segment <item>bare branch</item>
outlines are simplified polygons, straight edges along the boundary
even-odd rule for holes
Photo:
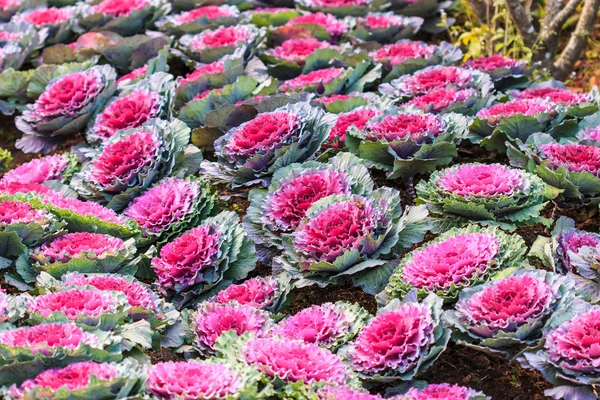
[[[532,22],[531,16],[520,3],[520,0],[505,0],[506,5],[511,18],[519,34],[522,38],[524,43],[527,47],[532,47],[536,40],[536,32]]]
[[[554,62],[553,69],[553,76],[558,79],[563,80],[567,78],[570,73],[574,68],[576,62],[580,57],[584,49],[593,26],[600,6],[600,0],[585,0],[579,21],[578,22],[576,28],[558,59]]]
[[[480,24],[485,24],[489,25],[490,21],[489,20],[489,16],[491,13],[491,8],[492,6],[490,1],[484,0],[468,0]]]
[[[544,28],[544,32],[541,34],[548,33],[552,33],[559,34],[562,29],[562,27],[572,15],[576,12],[577,8],[581,1],[582,0],[569,0],[565,7],[561,9],[558,13],[552,14],[556,16],[550,20],[552,21]]]

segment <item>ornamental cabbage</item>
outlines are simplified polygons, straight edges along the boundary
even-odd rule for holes
[[[307,73],[322,64],[326,65],[333,59],[342,59],[343,47],[335,46],[326,41],[321,41],[312,37],[307,38],[297,38],[287,39],[278,46],[264,51],[259,54],[260,59],[266,64],[269,75],[273,76],[279,79],[288,79],[293,78],[303,73]]]
[[[327,348],[333,351],[354,339],[365,325],[370,314],[359,305],[339,301],[335,303],[325,303],[306,308],[280,322],[278,332],[283,337],[292,340],[301,340],[307,343],[313,343],[321,347]]]
[[[557,189],[558,198],[565,200],[571,199],[588,200],[594,200],[600,196],[600,142],[587,141],[582,144],[569,142],[565,143],[558,143],[548,134],[538,133],[531,136],[526,144],[520,143],[516,145],[508,144],[508,154],[511,164],[535,173],[547,184]]]
[[[26,252],[28,247],[37,246],[46,240],[50,240],[55,235],[60,235],[64,224],[56,219],[53,215],[42,209],[36,209],[26,202],[17,200],[2,200],[0,203],[0,240],[2,243],[3,250],[0,254],[0,269],[9,268],[14,260]]]
[[[526,71],[527,63],[523,61],[518,61],[508,57],[498,54],[487,57],[483,56],[476,59],[469,59],[464,65],[465,67],[475,69],[488,74],[497,86],[499,83],[506,84],[514,84],[524,80],[527,81]]]
[[[551,194],[542,180],[536,176],[521,170],[509,168],[499,164],[485,164],[474,163],[454,166],[441,171],[434,172],[428,181],[422,181],[415,187],[418,196],[417,203],[424,204],[438,221],[440,231],[444,227],[461,226],[474,222],[484,225],[497,225],[504,229],[513,230],[518,226],[540,223],[548,225],[552,222],[540,215]]]
[[[367,168],[363,166],[360,160],[348,153],[340,153],[329,160],[328,164],[311,161],[300,164],[292,164],[277,171],[274,175],[270,185],[267,189],[252,189],[248,196],[250,205],[243,220],[247,232],[257,245],[259,254],[263,258],[270,258],[276,250],[283,250],[282,235],[293,232],[305,216],[307,211],[316,201],[331,195],[366,195],[373,191],[373,183],[369,175]]]
[[[407,99],[430,92],[441,87],[452,88],[459,90],[472,89],[478,90],[484,98],[493,88],[493,84],[489,75],[478,71],[452,66],[430,66],[411,74],[405,74],[390,82],[379,86],[379,92],[392,98]]]
[[[125,321],[130,307],[125,295],[115,291],[101,291],[93,289],[78,289],[74,288],[32,297],[27,304],[27,311],[30,323],[34,324],[49,323],[61,323],[72,322],[84,327],[106,331],[114,330]]]
[[[64,7],[60,8],[54,7],[39,7],[23,11],[16,14],[12,17],[10,22],[16,24],[26,23],[32,26],[47,37],[46,44],[63,43],[68,41],[72,36],[72,30],[76,15],[77,7]]]
[[[442,300],[432,293],[419,304],[412,299],[402,303],[397,299],[378,311],[378,315],[371,320],[360,333],[354,343],[350,344],[347,350],[348,359],[361,378],[371,381],[380,381],[387,382],[399,380],[411,380],[416,376],[432,365],[439,356],[445,349],[450,337],[450,331],[442,327],[440,320],[442,312]]]
[[[552,129],[553,126],[560,124],[563,120],[564,116],[559,113],[558,105],[549,101],[541,99],[522,99],[495,104],[488,108],[484,108],[478,111],[475,118],[469,126],[470,132],[469,139],[472,143],[479,144],[487,150],[498,150],[502,152],[506,151],[505,141],[518,142],[525,142],[534,133]]]
[[[232,182],[237,185],[250,185],[260,182],[264,184],[269,181],[271,176],[276,170],[296,162],[303,162],[313,157],[327,137],[333,123],[333,116],[325,114],[322,110],[312,107],[307,103],[302,102],[283,106],[270,112],[264,112],[259,114],[251,120],[229,131],[215,142],[215,152],[219,162],[202,161],[201,171],[220,180]]]
[[[28,254],[24,254],[17,262],[18,271],[25,282],[35,282],[36,276],[43,271],[57,279],[68,272],[91,273],[95,272],[106,273],[116,273],[128,275],[132,275],[136,272],[138,260],[133,258],[137,251],[134,239],[122,240],[122,239],[99,233],[75,232],[57,238],[31,250]]]
[[[42,184],[48,181],[59,181],[68,182],[77,168],[77,157],[69,153],[68,154],[47,156],[34,159],[6,172],[0,181],[0,184],[4,184],[9,185],[14,183],[27,184]]]
[[[110,100],[108,104],[90,123],[86,135],[89,142],[96,143],[101,143],[112,137],[118,131],[142,126],[152,119],[157,118],[169,119],[174,86],[173,77],[169,74],[162,72],[157,72],[120,91],[119,96]]]
[[[325,40],[336,43],[342,35],[348,32],[349,28],[347,23],[345,21],[337,19],[334,15],[320,12],[304,14],[292,19],[286,23],[284,28],[297,28],[311,32],[313,36],[320,40]]]
[[[237,49],[241,49],[242,54],[250,55],[253,51],[262,41],[266,33],[266,28],[258,28],[252,25],[247,25],[239,24],[234,26],[222,26],[216,29],[209,30],[205,30],[198,34],[194,35],[185,35],[180,38],[179,43],[190,57],[202,63],[211,63],[219,60],[224,56],[234,54]]]
[[[274,258],[274,266],[284,268],[298,281],[296,285],[300,287],[315,284],[323,287],[329,284],[340,284],[350,279],[355,286],[360,286],[366,293],[375,294],[382,290],[391,274],[394,264],[390,260],[401,250],[422,240],[428,228],[426,207],[407,207],[403,213],[398,192],[390,188],[380,188],[365,196],[355,195],[331,195],[321,199],[312,204],[296,229],[283,237],[284,254]]]
[[[434,293],[448,302],[455,301],[460,292],[466,288],[486,282],[489,278],[501,270],[521,268],[527,248],[522,238],[517,235],[508,235],[496,227],[482,228],[476,225],[470,225],[461,229],[452,229],[445,232],[432,241],[412,251],[403,257],[383,292],[378,295],[378,300],[384,304],[397,297],[402,298],[415,288],[419,298],[424,298],[430,293]]]
[[[539,83],[534,83],[529,87],[521,91],[511,91],[509,94],[512,99],[520,100],[524,99],[543,100],[548,101],[552,103],[557,104],[566,109],[566,115],[576,119],[598,112],[598,103],[593,92],[589,94],[577,93],[570,90],[563,84],[552,80]]]
[[[160,399],[173,399],[177,398],[196,399],[219,399],[244,397],[255,398],[257,391],[255,374],[239,371],[228,365],[212,361],[192,361],[160,362],[151,367],[146,385],[146,389],[148,393]]]
[[[233,302],[221,304],[221,303],[206,302],[201,304],[190,316],[190,327],[193,334],[193,347],[203,356],[215,355],[216,351],[214,347],[217,340],[223,333],[231,331],[234,334],[240,336],[247,332],[257,337],[264,337],[269,336],[273,328],[273,323],[269,314],[250,305],[243,305]]]
[[[231,283],[244,279],[255,266],[257,259],[252,241],[247,236],[243,228],[239,223],[239,217],[233,212],[224,211],[216,216],[204,220],[202,224],[186,232],[163,246],[159,255],[152,260],[152,267],[158,278],[159,290],[168,296],[179,308],[189,303],[195,303]]]
[[[444,318],[454,331],[453,338],[459,343],[479,350],[503,353],[513,357],[524,346],[535,347],[542,338],[542,331],[547,327],[552,316],[556,313],[561,313],[564,308],[569,305],[574,296],[573,282],[550,272],[535,270],[520,270],[511,276],[498,280],[492,280],[484,284],[464,289],[461,293],[454,310],[446,311]]]
[[[136,360],[129,358],[120,363],[99,363],[88,361],[80,361],[61,368],[50,369],[42,372],[32,379],[28,379],[18,386],[14,385],[6,392],[7,399],[52,399],[68,397],[91,398],[122,398],[138,394],[145,378],[145,370]]]
[[[342,385],[350,383],[352,378],[351,372],[342,360],[328,350],[311,343],[307,343],[302,341],[285,339],[276,336],[268,338],[252,338],[242,345],[241,352],[238,356],[244,362],[255,367],[272,381],[276,387],[297,384],[301,382],[307,385],[318,383],[328,383]]]
[[[270,276],[266,277],[259,277],[245,280],[242,284],[233,284],[218,292],[210,301],[223,304],[231,302],[236,302],[242,305],[249,305],[259,309],[275,312],[285,304],[287,295],[291,289],[291,286],[287,274],[283,273],[276,278]]]
[[[402,16],[390,12],[386,13],[368,13],[366,16],[357,18],[353,27],[347,34],[348,37],[355,38],[366,42],[372,41],[384,44],[398,42],[399,40],[409,38],[419,31],[423,23],[423,19],[419,17],[409,16]]]
[[[405,394],[391,397],[390,400],[491,400],[491,397],[487,396],[483,393],[468,387],[460,386],[457,384],[452,385],[445,383],[440,384],[431,384],[423,388],[413,387],[408,390]]]
[[[170,35],[175,35],[180,36],[186,34],[195,34],[207,29],[214,29],[221,26],[230,26],[238,24],[239,14],[239,9],[232,5],[208,5],[196,8],[192,10],[183,12],[178,14],[165,16],[156,22],[156,26],[162,31]]]
[[[355,16],[363,16],[370,11],[380,11],[388,6],[384,1],[380,0],[295,0],[294,2],[297,7],[302,10],[307,10],[313,12],[317,12],[330,13],[338,17]]]
[[[328,96],[334,94],[347,94],[353,92],[362,92],[365,86],[374,82],[381,76],[381,65],[378,64],[369,70],[371,63],[365,60],[358,63],[352,68],[332,67],[314,70],[285,81],[281,83],[278,89],[280,93],[298,93],[307,92],[314,93],[320,96]],[[319,52],[314,55],[318,56]]]
[[[453,113],[447,113],[440,115],[428,114],[417,111],[407,111],[399,113],[396,108],[392,107],[385,111],[380,116],[370,119],[362,129],[355,125],[349,128],[346,138],[346,145],[350,152],[365,160],[367,165],[385,171],[388,179],[405,178],[411,178],[417,174],[423,174],[433,171],[436,167],[450,164],[453,158],[458,155],[456,146],[467,133],[467,118],[461,115]]]
[[[12,23],[4,24],[0,33],[0,73],[5,70],[11,68],[15,70],[19,70],[35,51],[42,47],[48,34],[47,29],[43,28],[39,30],[24,21],[19,23]],[[0,8],[0,15],[3,13]]]
[[[118,361],[123,357],[120,353],[118,338],[101,332],[89,333],[72,323],[44,323],[30,327],[24,327],[0,332],[0,367],[3,372],[0,376],[0,385],[20,384],[27,379],[32,379],[44,370],[55,367],[61,367],[77,361],[94,361],[103,362]]]
[[[405,39],[392,44],[388,44],[376,50],[369,52],[369,56],[376,62],[382,63],[386,72],[384,82],[387,83],[401,76],[415,72],[429,66],[438,65],[452,65],[462,58],[462,51],[458,48],[444,41],[439,45],[430,45],[423,42]]]
[[[168,239],[177,235],[207,217],[214,205],[214,195],[210,193],[210,189],[207,181],[195,178],[180,179],[173,176],[160,181],[130,203],[123,213],[127,217],[137,222],[142,229],[143,241],[165,243]]]
[[[474,89],[459,89],[442,87],[430,91],[424,94],[415,97],[403,105],[403,107],[415,107],[425,112],[430,113],[453,112],[464,114],[470,114],[474,109],[476,112],[487,99],[482,99],[480,92]]]
[[[28,153],[37,152],[47,153],[59,145],[65,137],[81,132],[96,110],[101,108],[115,90],[116,73],[112,67],[105,65],[93,67],[81,72],[74,72],[52,79],[44,91],[34,103],[28,105],[22,115],[16,118],[15,123],[18,129],[23,132],[23,137],[18,140],[16,145],[18,149]]]
[[[77,30],[81,32],[91,31],[100,32],[107,31],[116,33],[122,36],[131,36],[139,33],[143,33],[145,29],[151,28],[156,20],[170,11],[171,7],[169,2],[162,0],[131,0],[127,1],[117,0],[103,0],[93,5],[84,5],[81,9],[81,16],[77,22],[78,25]]]
[[[599,338],[600,308],[581,301],[574,304],[561,315],[556,316],[545,333],[545,342],[540,350],[533,349],[523,353],[519,360],[525,368],[536,369],[556,388],[548,389],[543,394],[554,399],[577,400],[593,400],[597,398],[595,388],[600,381],[600,374],[596,349]]]
[[[104,203],[111,209],[120,210],[124,208],[138,195],[157,181],[169,176],[193,175],[197,172],[202,156],[200,150],[189,143],[191,130],[181,121],[174,119],[169,122],[161,120],[151,120],[141,127],[120,131],[102,144],[90,160],[83,165],[81,172],[74,175],[71,185],[82,197]]]

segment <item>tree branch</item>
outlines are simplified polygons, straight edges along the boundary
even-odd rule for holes
[[[548,33],[554,33],[558,34],[562,29],[562,27],[572,15],[576,12],[577,8],[581,1],[582,0],[569,0],[565,7],[561,9],[556,13],[554,13],[555,17],[551,18],[551,22],[543,29]],[[549,12],[553,10],[548,10]]]
[[[489,22],[489,17],[491,14],[491,9],[492,5],[486,0],[468,0],[468,1],[472,8],[480,24],[485,24],[489,25],[490,21]]]
[[[580,57],[584,49],[594,24],[600,5],[600,0],[585,0],[579,21],[578,22],[576,28],[558,59],[554,62],[552,74],[556,79],[565,80],[573,70],[576,62]]]
[[[505,0],[506,5],[511,18],[526,47],[532,47],[536,40],[536,32],[532,22],[531,15],[524,9],[519,0]]]
[[[539,46],[534,57],[534,61],[542,61],[545,67],[552,69],[554,60],[559,47],[559,37],[562,31],[562,27],[566,22],[576,11],[578,6],[582,0],[569,0],[565,6],[565,0],[550,0],[547,7],[546,14],[540,34]]]

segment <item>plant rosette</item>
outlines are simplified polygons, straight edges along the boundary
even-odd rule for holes
[[[444,319],[453,331],[453,339],[458,343],[488,353],[500,353],[513,359],[525,347],[529,349],[536,347],[543,338],[542,332],[548,326],[554,314],[560,314],[572,301],[575,295],[573,288],[574,282],[551,272],[527,269],[518,271],[511,275],[497,280],[491,280],[487,283],[464,289],[461,293],[454,310],[445,311]]]
[[[402,76],[414,73],[429,66],[450,65],[454,64],[462,58],[462,51],[457,47],[446,42],[442,42],[438,45],[430,45],[423,42],[404,39],[395,43],[384,45],[376,50],[370,51],[368,54],[373,61],[383,64],[384,74],[384,83],[388,83]]]
[[[549,134],[537,133],[531,136],[526,144],[520,143],[513,145],[507,142],[507,152],[511,165],[525,169],[530,172],[534,173],[549,185],[557,189],[559,199],[570,201],[574,200],[591,201],[595,203],[600,203],[600,143],[592,141],[558,143]]]
[[[185,122],[192,130],[192,142],[203,149],[214,150],[214,141],[225,134],[231,128],[239,125],[255,115],[252,111],[246,112],[251,107],[242,107],[248,100],[274,94],[278,83],[276,79],[269,78],[264,81],[260,82],[249,76],[239,76],[235,82],[220,88],[208,89],[200,93],[193,99],[182,107],[179,112],[178,118]]]
[[[0,331],[5,329],[12,328],[12,324],[16,322],[23,317],[25,310],[25,300],[20,296],[6,294],[6,293],[0,290]]]
[[[189,143],[191,134],[190,129],[180,120],[173,118],[170,122],[152,119],[146,122],[143,126],[120,131],[105,141],[99,149],[91,153],[92,157],[73,178],[71,185],[83,198],[100,202],[110,208],[118,211],[123,209],[136,197],[157,181],[169,176],[181,176],[192,175],[196,173],[203,158],[199,149]]]
[[[14,385],[4,391],[5,398],[9,400],[61,399],[68,398],[100,398],[107,399],[128,398],[139,393],[146,378],[146,368],[134,359],[129,358],[119,363],[99,363],[88,361],[80,361],[61,368],[54,368],[42,372],[33,378],[25,381],[19,385]]]
[[[36,100],[44,91],[48,84],[51,80],[72,72],[78,72],[86,70],[93,66],[99,59],[95,58],[80,63],[74,62],[57,65],[44,64],[32,70],[26,71],[16,71],[12,67],[0,73],[0,112],[5,115],[12,115],[17,111],[21,112],[25,109],[27,104]]]
[[[271,337],[276,326],[267,311],[258,309],[250,305],[242,305],[235,302],[221,303],[205,302],[200,304],[192,313],[184,311],[185,322],[186,342],[192,345],[194,351],[205,357],[214,356],[217,351],[215,344],[221,335],[228,332],[232,335],[242,336],[246,333],[258,338]]]
[[[210,89],[221,88],[234,83],[240,76],[244,75],[245,71],[244,62],[243,58],[230,55],[222,58],[221,60],[206,64],[196,66],[192,72],[182,77],[178,77],[176,81],[176,91],[174,103],[174,109],[179,110],[187,103],[191,101],[200,94],[205,92]]]
[[[12,68],[18,71],[24,63],[38,50],[42,47],[47,37],[48,33],[47,29],[43,28],[39,30],[24,21],[17,23],[10,23],[3,25],[0,35],[0,73],[8,68]]]
[[[597,282],[600,282],[600,235],[596,233],[575,229],[575,223],[572,219],[562,216],[557,220],[551,237],[538,236],[532,246],[528,255],[535,263],[539,263],[557,273],[568,276],[575,282],[578,293],[589,302],[594,304],[600,302],[600,293]]]
[[[406,108],[417,108],[424,112],[437,114],[444,113],[457,113],[469,116],[474,114],[481,109],[489,105],[491,100],[490,96],[483,97],[479,91],[471,88],[463,89],[441,87],[432,90],[424,94],[414,97],[409,101],[399,106],[401,109]]]
[[[209,5],[199,7],[192,10],[183,12],[178,14],[165,16],[156,22],[158,29],[170,35],[181,36],[185,34],[196,34],[208,29],[215,29],[221,26],[227,27],[238,24],[240,13],[237,7],[230,5]]]
[[[598,331],[597,327],[600,316],[600,308],[591,305],[583,301],[574,301],[571,305],[561,312],[554,315],[551,322],[544,332],[545,341],[536,349],[529,350],[521,355],[518,359],[523,367],[539,371],[549,383],[556,387],[545,390],[544,394],[554,399],[577,400],[593,400],[597,398],[596,387],[600,381],[600,372],[596,362],[598,358],[594,350],[597,341]]]
[[[504,88],[517,85],[522,84],[528,81],[530,73],[527,69],[527,63],[523,61],[518,61],[506,56],[496,54],[488,57],[484,56],[474,59],[470,59],[464,63],[464,67],[474,69],[488,74],[494,82],[496,87],[500,88]]]
[[[10,22],[17,24],[26,23],[38,30],[41,35],[43,30],[47,36],[46,45],[51,44],[68,42],[73,34],[72,32],[78,11],[77,7],[64,7],[60,8],[54,7],[46,7],[45,6],[22,11],[16,14],[11,18]]]
[[[566,110],[559,105],[544,99],[522,99],[501,103],[497,103],[489,107],[479,110],[469,126],[470,133],[468,138],[471,143],[480,145],[489,151],[496,150],[505,153],[508,146],[507,142],[512,143],[526,142],[532,135],[538,132],[549,132],[552,136],[561,137],[563,133],[563,128],[570,129],[570,123],[564,124],[566,116]]]
[[[312,12],[321,12],[331,14],[337,17],[343,18],[349,16],[365,16],[367,13],[372,12],[382,11],[390,6],[383,0],[294,0],[295,5],[300,9]]]
[[[235,185],[252,185],[261,182],[265,187],[269,182],[272,175],[276,170],[296,162],[303,162],[313,157],[327,137],[333,122],[333,116],[325,113],[321,110],[304,102],[289,104],[269,112],[260,113],[250,121],[230,130],[226,134],[215,141],[215,152],[218,162],[203,161],[201,165],[201,171],[217,180],[231,183]]]
[[[388,398],[390,400],[430,400],[434,399],[447,400],[491,400],[491,397],[487,396],[481,392],[465,386],[461,386],[457,384],[452,385],[447,383],[435,384],[427,384],[423,381],[415,381],[414,384],[408,385],[399,385],[404,390],[406,386],[407,388],[406,392],[402,394],[393,396]],[[398,393],[395,389],[393,393]]]
[[[0,184],[5,184],[9,185],[14,183],[29,184],[42,184],[53,181],[61,181],[65,183],[69,182],[73,174],[79,169],[78,164],[77,156],[70,153],[55,155],[36,158],[28,162],[24,163],[13,169],[6,172],[0,180]]]
[[[255,268],[257,258],[253,243],[248,237],[239,221],[239,217],[235,213],[224,211],[214,217],[207,218],[199,225],[181,235],[162,247],[159,254],[153,258],[151,266],[158,278],[157,289],[168,297],[176,306],[180,308],[189,303],[193,304],[205,299],[232,283],[245,279],[250,271]]]
[[[351,365],[361,379],[371,382],[381,382],[410,381],[430,367],[445,349],[450,338],[450,330],[444,327],[441,322],[443,301],[432,293],[421,302],[416,301],[414,293],[402,302],[396,299],[389,303],[386,307],[379,309],[377,316],[371,319],[358,335],[354,342],[341,349],[342,355]]]
[[[368,92],[366,93],[334,94],[314,98],[313,102],[323,107],[327,112],[335,114],[347,113],[359,107],[376,108],[387,108],[388,102],[376,94],[374,93]]]
[[[103,109],[99,109],[94,117],[89,123],[86,135],[88,142],[95,144],[100,144],[113,136],[117,131],[140,127],[152,119],[164,119],[169,120],[171,116],[172,100],[174,93],[174,83],[172,75],[163,72],[159,72],[137,82],[121,90],[118,95],[110,100]]]
[[[189,177],[185,179],[174,177],[168,177],[155,184],[139,196],[134,199],[123,212],[123,215],[138,223],[142,231],[142,236],[138,241],[138,246],[145,246],[158,241],[159,247],[173,237],[177,236],[208,216],[214,205],[215,196],[211,192],[208,181],[199,178]]]
[[[114,32],[122,36],[132,36],[154,26],[154,22],[170,11],[171,7],[170,3],[164,0],[134,0],[124,2],[120,0],[100,0],[90,4],[86,4],[81,7],[81,17],[78,19],[76,29],[80,33],[92,31],[97,32],[107,31]]]
[[[259,398],[262,394],[257,387],[261,377],[257,370],[238,363],[224,363],[220,360],[212,359],[200,361],[194,359],[186,361],[177,361],[159,362],[150,368],[146,385],[146,392],[157,399],[210,399]]]
[[[266,34],[266,28],[258,28],[252,25],[247,25],[239,24],[234,26],[222,26],[216,29],[205,30],[198,34],[194,35],[189,34],[182,36],[179,40],[179,44],[187,55],[198,62],[205,63],[211,63],[217,61],[226,55],[230,55],[235,53],[238,48],[246,59],[251,55],[263,40]]]
[[[300,12],[291,8],[259,8],[247,11],[242,14],[243,18],[250,23],[259,27],[279,27],[284,25],[291,20],[299,16]]]
[[[75,232],[58,237],[24,253],[17,262],[17,271],[25,282],[33,283],[41,272],[45,272],[57,279],[70,272],[90,273],[94,272],[105,273],[117,273],[127,275],[133,275],[137,270],[137,264],[139,260],[134,258],[137,251],[134,239],[123,240],[118,238],[103,234],[83,232]]]
[[[223,359],[230,363],[242,364],[257,370],[262,374],[261,384],[265,385],[264,393],[276,398],[299,399],[316,398],[315,389],[323,386],[330,385],[357,387],[359,384],[355,374],[340,358],[327,349],[299,340],[292,340],[276,335],[262,338],[246,333],[240,336],[233,332],[226,332],[217,339],[215,346],[217,353],[217,359]]]
[[[66,288],[62,291],[48,293],[28,298],[26,309],[28,316],[28,321],[32,326],[47,323],[74,323],[88,331],[98,330],[105,331],[115,331],[119,325],[124,324],[130,307],[126,295],[116,291],[99,291],[92,287],[87,288]]]
[[[417,290],[418,298],[425,298],[429,293],[434,293],[448,303],[456,301],[459,294],[467,288],[484,283],[497,274],[521,268],[527,248],[522,238],[516,234],[508,235],[496,227],[483,228],[476,225],[470,225],[461,229],[455,228],[445,232],[432,241],[423,245],[404,256],[390,278],[386,288],[376,297],[380,304],[386,304],[394,298],[404,298],[413,290]]]
[[[52,79],[35,103],[27,105],[22,115],[15,120],[15,124],[24,136],[18,140],[16,146],[21,150],[28,153],[37,152],[47,153],[64,141],[66,137],[71,136],[82,131],[97,109],[102,108],[115,89],[116,73],[112,67],[106,65],[93,67],[81,72],[74,72]]]
[[[314,93],[319,96],[329,96],[335,94],[349,94],[353,92],[362,92],[365,87],[379,79],[381,72],[381,65],[372,66],[370,62],[365,60],[360,62],[353,68],[332,67],[328,68],[315,70],[282,82],[279,87],[279,92],[284,93],[298,93],[307,92]]]
[[[348,23],[344,20],[337,19],[334,15],[320,12],[310,13],[300,15],[288,21],[285,25],[270,33],[271,39],[279,31],[286,37],[285,30],[297,31],[307,34],[320,40],[324,40],[336,43],[342,36],[348,32],[349,28]]]
[[[441,171],[434,172],[428,181],[422,181],[416,186],[417,204],[425,204],[436,221],[436,231],[443,231],[450,227],[460,227],[473,222],[484,226],[496,225],[505,230],[514,231],[518,226],[531,225],[539,223],[549,226],[552,221],[540,215],[548,200],[556,195],[556,191],[545,184],[543,180],[533,174],[517,169],[509,168],[499,164],[485,164],[474,163],[454,166]]]
[[[119,338],[106,332],[97,331],[93,333],[87,332],[73,323],[43,323],[35,326],[4,330],[0,332],[0,385],[20,384],[27,379],[32,379],[47,369],[63,367],[76,362],[83,361],[111,362],[122,360]]]
[[[353,340],[363,328],[371,315],[356,303],[352,304],[342,301],[334,303],[324,303],[320,305],[314,305],[304,309],[295,314],[284,319],[278,323],[277,332],[283,337],[292,340],[301,340],[307,343],[312,343],[335,352],[340,347]]]
[[[391,12],[385,13],[368,13],[366,16],[357,18],[354,22],[351,29],[345,36],[356,39],[358,43],[365,42],[375,42],[383,44],[395,43],[403,39],[408,39],[417,33],[420,29],[424,20],[420,17],[409,17],[397,15]]]
[[[231,302],[236,302],[243,305],[250,305],[256,308],[269,311],[273,313],[277,312],[284,307],[287,302],[287,298],[292,288],[288,273],[281,273],[276,277],[260,277],[248,279],[239,284],[233,284],[219,291],[217,295],[209,299],[209,301],[223,304]]]
[[[291,79],[301,74],[309,72],[323,66],[329,66],[332,60],[343,60],[342,54],[348,49],[341,46],[335,46],[326,41],[321,41],[312,37],[302,38],[288,39],[274,48],[262,50],[258,55],[260,59],[264,62],[270,75],[278,79]]]
[[[21,9],[26,7],[27,4],[22,4],[21,0],[5,0],[0,6],[0,22],[9,22],[13,15],[17,14]]]
[[[37,246],[43,242],[63,233],[61,228],[65,225],[51,214],[42,209],[35,209],[25,201],[4,199],[0,201],[0,239],[3,251],[0,255],[0,269],[4,269],[10,267],[14,260],[26,252],[28,247]]]
[[[276,171],[267,189],[257,188],[251,190],[248,196],[250,205],[244,218],[244,226],[249,235],[256,244],[259,256],[265,260],[270,259],[283,249],[283,235],[292,233],[298,226],[308,210],[316,201],[331,195],[369,195],[373,190],[373,182],[370,177],[367,169],[358,158],[348,153],[340,153],[329,160],[328,164],[311,161],[300,164],[292,164]]]
[[[565,87],[563,83],[552,80],[539,83],[535,83],[521,91],[514,90],[509,93],[510,98],[516,100],[530,99],[537,100],[545,100],[559,105],[565,109],[566,119],[573,125],[573,129],[577,128],[577,124],[581,119],[598,111],[599,98],[597,92],[592,91],[588,94],[574,92]]]
[[[64,222],[66,230],[70,232],[83,232],[102,233],[121,238],[128,238],[139,234],[139,226],[134,222],[95,202],[79,200],[73,197],[72,191],[62,192],[51,190],[40,190],[47,186],[33,187],[29,185],[23,188],[13,188],[15,193],[9,196],[0,197],[0,200],[10,200],[27,202],[33,208],[37,210],[44,210],[53,215],[59,221]]]
[[[450,164],[453,158],[458,155],[456,146],[467,134],[468,119],[464,116],[454,113],[447,113],[440,115],[429,114],[416,110],[411,111],[407,109],[400,113],[395,107],[391,107],[380,115],[369,119],[362,128],[355,125],[350,126],[345,137],[345,143],[349,151],[366,161],[367,166],[385,171],[388,179],[411,178],[418,174],[425,174],[435,170],[436,166],[444,166]]]
[[[479,71],[453,66],[446,66],[439,65],[435,66],[429,66],[410,74],[406,74],[394,79],[388,83],[381,84],[378,89],[380,93],[397,100],[408,100],[412,98],[440,88],[453,88],[459,90],[474,89],[480,92],[482,97],[485,97],[493,91],[493,83],[490,77],[486,74]]]
[[[422,240],[429,227],[426,208],[422,206],[418,207],[407,207],[403,212],[400,202],[399,192],[390,188],[380,188],[364,196],[354,195],[331,195],[323,198],[312,204],[294,232],[283,236],[284,253],[274,259],[274,266],[288,271],[296,281],[295,286],[300,287],[316,284],[322,287],[332,284],[341,284],[349,280],[356,286],[360,286],[366,293],[375,294],[381,291],[387,282],[397,262],[394,258],[398,252]]]

